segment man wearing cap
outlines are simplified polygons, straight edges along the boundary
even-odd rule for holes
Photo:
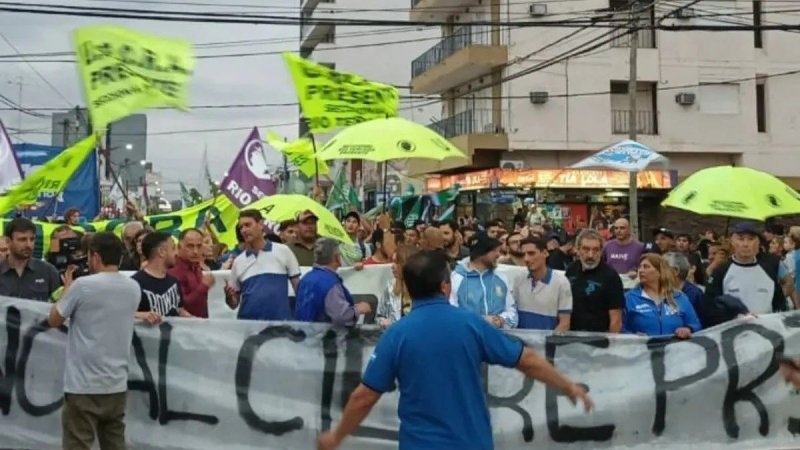
[[[343,267],[355,266],[361,263],[367,258],[371,256],[372,252],[369,245],[366,244],[363,239],[360,239],[358,231],[361,224],[361,218],[358,212],[350,211],[345,215],[344,222],[344,229],[354,244],[341,243],[340,248],[342,263]]]
[[[498,328],[516,328],[518,321],[518,315],[512,293],[511,285],[505,277],[495,272],[501,244],[498,240],[491,238],[485,233],[477,233],[468,244],[470,253],[468,261],[458,263],[451,276],[451,283],[450,304],[478,314]]]
[[[760,244],[759,233],[754,224],[749,222],[735,223],[731,228],[731,235],[732,255],[731,260],[720,266],[712,272],[708,281],[703,304],[710,305],[720,296],[730,296],[739,300],[746,306],[750,313],[757,314],[764,314],[786,310],[786,301],[782,291],[779,279],[779,260],[771,255],[759,253]],[[698,313],[705,324],[703,307]]]
[[[572,258],[561,249],[562,245],[561,234],[554,232],[550,232],[546,238],[547,252],[546,266],[552,269],[562,271],[566,270],[567,266],[572,262]]]
[[[298,223],[297,236],[295,241],[290,247],[301,267],[309,267],[314,265],[314,246],[318,237],[317,226],[318,218],[311,210],[306,210],[298,215]]]
[[[652,233],[654,241],[647,244],[644,253],[652,253],[665,254],[675,249],[675,233],[671,230],[662,227],[660,228],[655,228]]]

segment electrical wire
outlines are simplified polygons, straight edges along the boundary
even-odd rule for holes
[[[73,105],[72,104],[59,89],[58,89],[45,77],[31,64],[24,58],[22,58],[25,63],[36,75],[39,78],[69,106]],[[21,53],[17,47],[0,31],[0,37],[12,50],[18,54]]]

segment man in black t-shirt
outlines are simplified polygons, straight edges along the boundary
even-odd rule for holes
[[[139,284],[142,294],[136,318],[155,325],[160,322],[162,317],[193,317],[185,309],[179,281],[166,273],[175,263],[176,246],[172,236],[166,233],[155,232],[146,236],[142,243],[142,254],[147,260],[143,269],[134,274],[132,278]]]
[[[579,259],[567,267],[566,275],[570,282],[573,300],[570,329],[574,331],[603,332],[619,333],[622,326],[622,309],[624,305],[624,292],[622,282],[616,271],[602,261],[603,240],[599,233],[590,229],[586,229],[577,236],[576,243],[576,250]]]

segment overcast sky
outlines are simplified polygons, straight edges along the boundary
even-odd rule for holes
[[[188,113],[172,110],[145,111],[148,116],[148,159],[154,163],[154,169],[163,173],[167,197],[176,198],[178,179],[196,186],[200,175],[203,149],[207,144],[211,174],[220,179],[249,132],[249,128],[257,124],[264,135],[269,129],[292,139],[297,133],[297,106],[199,110]],[[5,42],[4,37],[21,53],[31,53],[72,51],[71,31],[78,27],[93,24],[115,24],[163,36],[188,39],[196,44],[250,40],[268,40],[260,43],[249,43],[219,48],[197,48],[197,55],[265,52],[297,50],[298,26],[254,25],[227,25],[85,18],[0,12],[0,55],[16,54],[15,50]],[[292,103],[296,101],[293,88],[280,55],[261,55],[252,57],[199,59],[190,88],[190,105],[274,103]],[[23,85],[22,104],[28,108],[51,107],[68,109],[85,104],[74,64],[58,63],[10,63],[0,60],[0,93],[16,102],[19,94],[17,80],[21,78]],[[218,5],[268,4],[270,9],[227,8],[220,6],[210,8],[126,3],[109,0],[103,1],[78,0],[67,2],[75,6],[111,7],[156,10],[178,10],[191,7],[194,12],[208,11],[241,12],[288,15],[297,15],[297,0],[271,0],[267,2],[234,0],[214,0]],[[49,116],[45,119],[21,115],[22,134],[12,133],[12,140],[51,145],[50,112],[43,112]],[[0,118],[7,128],[18,128],[18,112],[1,110]],[[37,1],[35,3],[57,3],[51,0]],[[197,130],[219,130],[203,132]]]

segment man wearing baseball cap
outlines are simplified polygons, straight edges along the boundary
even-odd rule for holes
[[[340,246],[343,267],[355,266],[361,263],[372,254],[370,247],[363,239],[359,239],[358,230],[361,225],[361,217],[358,212],[350,211],[344,216],[344,227],[345,231],[352,240],[354,244],[341,243]]]
[[[314,265],[314,247],[318,237],[317,227],[318,217],[310,210],[302,211],[298,216],[298,227],[297,238],[290,248],[296,257],[300,266],[309,267]]]
[[[498,328],[516,328],[518,321],[518,315],[511,290],[511,285],[505,277],[495,272],[501,244],[499,240],[489,237],[485,232],[477,233],[468,243],[469,251],[469,261],[462,262],[457,265],[451,276],[451,283],[450,304],[471,311],[483,317]]]
[[[760,253],[760,234],[756,226],[751,222],[740,222],[733,224],[730,228],[731,234],[732,256],[730,261],[718,267],[711,275],[707,283],[704,304],[712,304],[719,296],[730,296],[739,300],[746,306],[750,313],[757,314],[764,314],[786,310],[786,301],[779,279],[779,269],[780,261],[771,255]],[[700,316],[703,321],[703,312],[701,307]]]

